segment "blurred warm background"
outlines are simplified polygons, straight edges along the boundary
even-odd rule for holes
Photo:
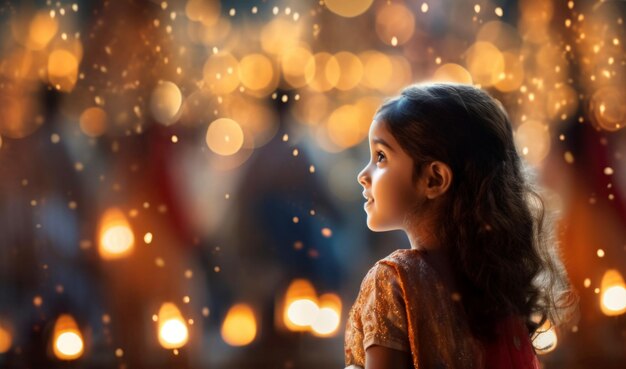
[[[467,0],[185,1],[129,0],[87,1],[4,1],[0,13],[0,368],[343,368],[343,337],[346,318],[365,272],[379,259],[398,248],[410,247],[403,233],[374,234],[367,229],[356,175],[368,159],[367,131],[376,107],[410,83],[431,80],[469,83],[483,87],[504,104],[513,122],[519,153],[537,169],[551,209],[559,212],[558,232],[563,261],[581,298],[581,320],[570,330],[547,329],[541,337],[543,368],[626,368],[626,164],[626,72],[625,1]]]

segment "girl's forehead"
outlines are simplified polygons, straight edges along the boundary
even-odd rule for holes
[[[394,137],[383,122],[375,120],[370,127],[369,138],[371,144],[381,144],[389,149],[393,152],[395,152],[399,146],[397,142]]]
[[[369,132],[369,137],[371,141],[377,138],[382,139],[388,143],[395,143],[395,139],[389,130],[384,122],[379,120],[374,120],[371,124]]]
[[[389,133],[389,132],[386,126],[383,121],[377,120],[373,120],[370,126],[370,128],[369,133],[370,137],[375,136],[382,137],[380,136],[387,137],[388,137]]]

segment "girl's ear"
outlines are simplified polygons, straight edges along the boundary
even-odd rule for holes
[[[445,193],[451,185],[453,176],[451,168],[446,164],[440,161],[433,161],[426,166],[424,170],[424,174],[426,177],[426,183],[425,194],[428,199],[433,199]]]

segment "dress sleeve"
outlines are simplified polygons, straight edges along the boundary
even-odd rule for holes
[[[365,277],[360,291],[362,304],[361,311],[361,316],[363,331],[363,349],[365,350],[372,345],[378,345],[402,351],[410,352],[408,337],[406,309],[398,276],[394,267],[384,263],[376,263]]]

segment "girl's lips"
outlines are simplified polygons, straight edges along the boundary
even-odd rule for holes
[[[366,209],[373,204],[374,200],[370,198],[369,200],[364,203],[364,209]]]

